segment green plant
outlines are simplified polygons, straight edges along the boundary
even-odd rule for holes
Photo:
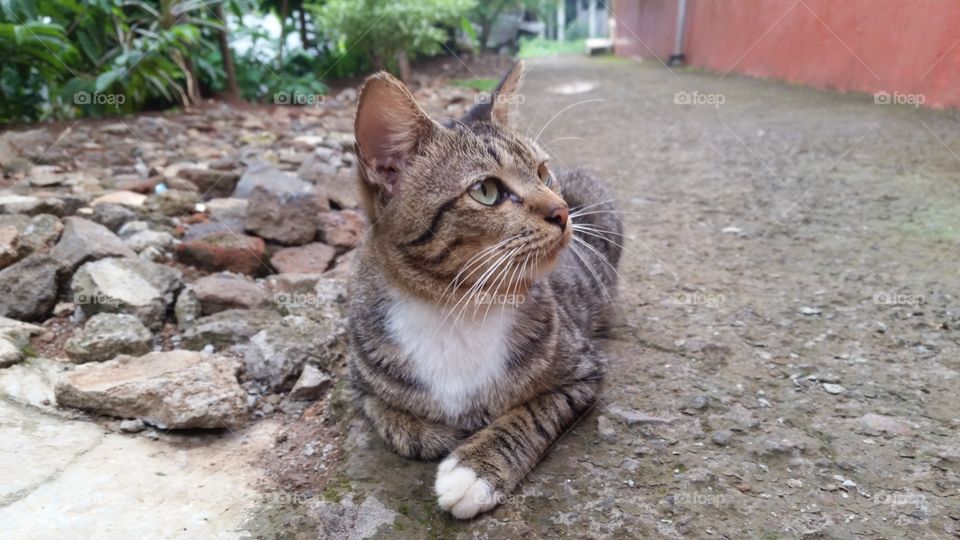
[[[474,7],[474,0],[328,0],[324,3],[308,5],[316,17],[318,26],[329,31],[341,50],[348,51],[355,48],[364,52],[377,69],[386,69],[396,61],[402,77],[408,76],[406,62],[410,56],[436,54],[442,50],[442,45],[447,39],[446,27],[459,27],[461,19]]]
[[[585,40],[559,41],[541,38],[530,38],[528,39],[521,39],[518,56],[522,58],[553,56],[575,54],[583,54],[586,49]]]
[[[495,78],[471,78],[469,79],[455,79],[450,81],[449,85],[459,87],[472,89],[484,92],[492,92],[495,88],[499,81]]]

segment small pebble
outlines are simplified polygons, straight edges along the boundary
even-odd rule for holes
[[[719,446],[726,446],[730,444],[733,435],[731,431],[725,430],[720,430],[718,431],[714,431],[711,436],[711,439],[713,443]]]
[[[824,390],[828,393],[835,395],[844,393],[846,390],[842,385],[831,383],[824,383],[823,386]]]
[[[121,421],[119,427],[120,431],[128,433],[137,433],[143,431],[146,427],[145,423],[140,419],[129,419]]]
[[[701,395],[697,395],[690,399],[689,407],[696,410],[705,410],[709,405],[709,399],[705,396]]]

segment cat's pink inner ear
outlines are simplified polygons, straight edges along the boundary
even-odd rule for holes
[[[362,164],[371,172],[372,176],[392,192],[396,192],[400,171],[412,156],[420,139],[432,128],[433,122],[429,117],[416,103],[412,96],[402,83],[386,73],[379,73],[368,79],[361,90],[355,126],[355,134]]]

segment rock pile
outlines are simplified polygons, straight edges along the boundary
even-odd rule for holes
[[[274,409],[273,403],[320,399],[342,372],[346,347],[345,284],[366,224],[355,179],[357,162],[352,131],[356,91],[346,91],[315,108],[278,107],[258,110],[238,110],[223,106],[166,116],[142,116],[107,125],[81,122],[59,132],[44,128],[0,134],[0,369],[37,355],[63,360],[65,373],[56,391],[58,404],[127,419],[129,425],[165,428],[231,427]],[[436,115],[459,115],[471,102],[468,89],[425,89],[416,96]]]

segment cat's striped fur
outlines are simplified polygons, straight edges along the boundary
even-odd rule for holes
[[[490,101],[480,105],[460,121],[441,126],[428,118],[400,82],[385,74],[372,75],[361,92],[356,128],[361,184],[372,225],[364,241],[351,293],[351,377],[359,408],[386,443],[402,456],[429,459],[447,457],[440,465],[435,485],[439,504],[457,517],[469,518],[496,505],[528,473],[547,450],[595,402],[603,377],[604,359],[590,339],[609,322],[620,245],[606,238],[623,232],[604,186],[579,169],[544,178],[546,154],[534,141],[512,130],[511,98],[519,83],[522,67],[518,63],[504,79]],[[511,196],[501,204],[486,207],[466,194],[476,181],[495,176]],[[568,224],[567,208],[585,207],[576,223],[590,231],[570,246],[577,225]]]

